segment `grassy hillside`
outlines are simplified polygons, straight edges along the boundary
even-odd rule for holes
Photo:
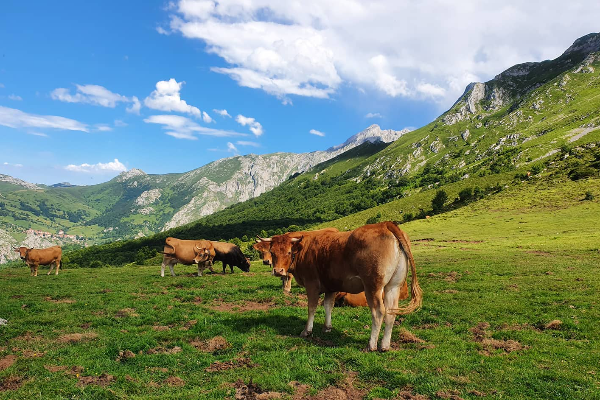
[[[0,398],[27,399],[35,397],[130,398],[162,397],[219,399],[241,393],[247,385],[265,392],[279,392],[282,398],[305,397],[323,398],[339,391],[358,397],[393,399],[417,394],[433,398],[491,398],[536,399],[543,398],[600,399],[600,370],[597,362],[600,352],[599,303],[600,231],[596,228],[600,215],[600,179],[526,181],[458,209],[426,219],[409,222],[401,226],[411,237],[424,299],[423,309],[405,317],[393,332],[394,351],[385,354],[363,352],[369,336],[370,315],[368,309],[334,308],[332,333],[321,333],[324,311],[319,307],[312,339],[298,338],[307,317],[305,291],[294,284],[291,296],[285,296],[267,268],[254,261],[250,272],[196,277],[194,267],[177,266],[178,278],[159,278],[159,266],[92,269],[65,269],[60,275],[29,277],[27,268],[0,270],[0,302],[8,325],[0,327],[0,388]],[[344,219],[332,223],[339,227],[359,225],[366,214]]]

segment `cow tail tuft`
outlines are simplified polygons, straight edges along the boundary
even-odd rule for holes
[[[401,248],[408,258],[411,268],[412,279],[411,284],[411,299],[407,306],[392,310],[391,312],[398,315],[403,315],[411,313],[421,308],[423,294],[418,282],[415,262],[412,254],[410,241],[408,237],[395,223],[389,221],[385,223],[390,232],[393,233],[399,242]]]

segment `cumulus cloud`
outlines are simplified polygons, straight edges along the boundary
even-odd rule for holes
[[[253,118],[249,117],[246,117],[240,114],[236,116],[236,122],[243,126],[247,126],[248,125],[251,132],[257,137],[262,135],[263,134],[263,130],[262,125]]]
[[[82,85],[76,84],[76,91],[73,95],[68,88],[58,88],[51,92],[51,99],[72,103],[86,103],[111,108],[115,108],[118,103],[128,103],[134,100],[127,97],[111,91],[102,86],[89,84],[87,85]]]
[[[58,116],[32,114],[21,111],[21,110],[0,106],[0,125],[18,129],[21,128],[48,128],[62,130],[67,130],[88,132],[88,128],[86,124],[80,122],[75,120]]]
[[[213,122],[214,121],[207,113],[203,111],[202,114],[202,118],[204,122],[209,123]]]
[[[114,126],[117,127],[124,127],[128,126],[128,124],[121,120],[118,119],[114,121]]]
[[[365,115],[365,118],[382,118],[382,115],[379,113],[372,113],[370,112]]]
[[[105,124],[98,124],[96,125],[95,126],[95,130],[102,132],[112,131],[113,130],[112,127],[109,126]]]
[[[162,111],[185,113],[190,114],[197,117],[201,117],[201,113],[198,108],[190,105],[180,97],[180,90],[185,82],[178,82],[172,78],[167,81],[160,81],[156,83],[156,88],[144,101],[144,105],[149,108]]]
[[[143,120],[147,123],[161,125],[167,135],[180,139],[197,140],[197,135],[203,135],[220,137],[243,136],[247,136],[246,134],[230,131],[209,128],[201,126],[189,118],[177,115],[153,115]]]
[[[133,114],[139,115],[140,113],[141,107],[141,103],[137,97],[135,96],[134,95],[131,99],[131,103],[132,103],[130,107],[126,108],[126,111]]]
[[[15,167],[19,168],[24,166],[23,165],[19,163],[14,164],[6,162],[4,162],[3,165],[9,167]]]
[[[314,129],[311,129],[309,132],[309,133],[317,136],[324,137],[325,135],[326,134],[322,132]]]
[[[118,172],[122,172],[127,170],[124,164],[122,164],[119,160],[115,158],[114,161],[106,163],[88,164],[86,163],[78,165],[71,164],[64,167],[66,170],[75,172],[90,173],[97,173]]]
[[[213,109],[213,113],[214,112],[222,116],[223,117],[227,117],[231,118],[231,116],[227,111],[226,109],[218,110],[220,109]]]
[[[388,96],[430,99],[439,102],[453,102],[468,82],[463,79],[467,75],[473,80],[485,81],[510,66],[524,61],[537,61],[556,57],[578,37],[597,30],[597,17],[600,13],[600,3],[581,0],[571,0],[568,7],[557,0],[524,2],[519,0],[482,3],[476,0],[450,2],[441,0],[411,1],[381,0],[368,2],[357,0],[289,0],[179,0],[168,7],[170,22],[169,31],[205,43],[206,51],[221,57],[225,65],[214,66],[213,71],[227,75],[243,86],[260,89],[289,101],[286,96],[293,95],[328,98],[345,82],[358,89],[376,90]]]
[[[12,94],[7,97],[11,100],[18,101],[22,101],[22,98],[20,96],[13,94]]]

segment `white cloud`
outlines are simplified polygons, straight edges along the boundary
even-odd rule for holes
[[[78,165],[71,164],[64,167],[67,170],[75,172],[90,173],[97,173],[118,172],[122,172],[127,170],[124,164],[122,164],[119,160],[115,158],[114,161],[106,163],[88,164],[86,163]]]
[[[203,111],[202,114],[202,118],[204,122],[209,123],[213,122],[214,121],[207,113]]]
[[[263,130],[262,125],[253,118],[249,117],[246,117],[240,114],[236,118],[236,122],[237,122],[243,126],[244,126],[248,125],[251,132],[257,137],[262,135],[263,134]]]
[[[10,163],[6,162],[4,162],[3,165],[9,167],[15,167],[19,168],[24,166],[23,165],[19,163],[15,164]]]
[[[126,111],[133,114],[140,115],[141,103],[137,97],[135,96],[134,95],[131,99],[131,101],[132,103],[130,107],[126,108]]]
[[[227,117],[231,118],[231,116],[227,111],[226,109],[218,110],[220,109],[213,109],[213,113],[214,112],[222,116],[223,117]]]
[[[370,112],[365,115],[365,118],[382,118],[382,115],[379,113],[372,113]]]
[[[44,133],[32,131],[30,131],[25,133],[35,136],[44,137],[48,137],[48,135]]]
[[[185,82],[178,82],[172,78],[167,81],[160,81],[156,83],[156,88],[144,101],[145,106],[149,108],[162,111],[186,113],[194,116],[201,117],[201,113],[198,108],[190,105],[184,100],[181,99],[180,94],[181,88]]]
[[[170,32],[166,30],[160,26],[159,25],[156,29],[157,32],[162,35],[170,35]]]
[[[95,130],[103,132],[111,131],[113,130],[112,127],[109,126],[105,124],[98,124],[96,125],[95,126]]]
[[[246,136],[248,135],[236,132],[203,127],[199,125],[194,121],[186,117],[175,115],[154,115],[144,119],[144,122],[148,123],[161,125],[166,131],[165,133],[176,138],[181,139],[197,140],[197,135],[203,135],[221,137],[242,136]]]
[[[236,141],[236,144],[242,146],[260,147],[260,144],[256,142],[248,141]]]
[[[58,116],[32,114],[21,111],[21,110],[0,106],[0,125],[7,126],[13,128],[47,128],[63,130],[67,130],[88,132],[88,129],[87,125],[75,120]]]
[[[128,126],[128,124],[121,120],[118,120],[118,119],[114,121],[114,126],[117,127],[124,127]]]
[[[317,136],[324,137],[325,135],[325,133],[319,131],[314,129],[311,129],[309,132],[309,133]]]
[[[228,142],[227,144],[228,152],[232,152],[236,154],[240,153],[239,152],[237,148],[232,144],[234,143]]]
[[[243,86],[260,89],[284,99],[290,95],[327,98],[336,92],[342,84],[347,83],[359,90],[363,88],[376,90],[387,95],[426,99],[452,103],[465,88],[464,76],[470,76],[479,81],[486,80],[514,64],[558,57],[578,36],[597,31],[600,3],[581,0],[572,0],[568,4],[555,0],[525,2],[518,0],[482,3],[476,0],[453,2],[442,0],[410,1],[384,0],[373,1],[347,0],[221,0],[180,0],[169,8],[170,31],[205,43],[206,51],[221,57],[225,64],[212,70],[229,76]]]
[[[12,94],[7,97],[11,100],[18,101],[22,101],[22,98],[20,96],[13,94]]]
[[[104,87],[97,85],[82,85],[76,84],[77,89],[75,94],[70,93],[69,89],[63,88],[58,88],[51,92],[51,99],[73,103],[86,103],[110,108],[114,108],[119,102],[128,103],[132,101],[132,100],[117,93],[112,92]]]

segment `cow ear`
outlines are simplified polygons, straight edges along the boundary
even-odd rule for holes
[[[292,243],[292,251],[293,253],[297,253],[301,251],[303,248],[303,243],[299,241]]]

